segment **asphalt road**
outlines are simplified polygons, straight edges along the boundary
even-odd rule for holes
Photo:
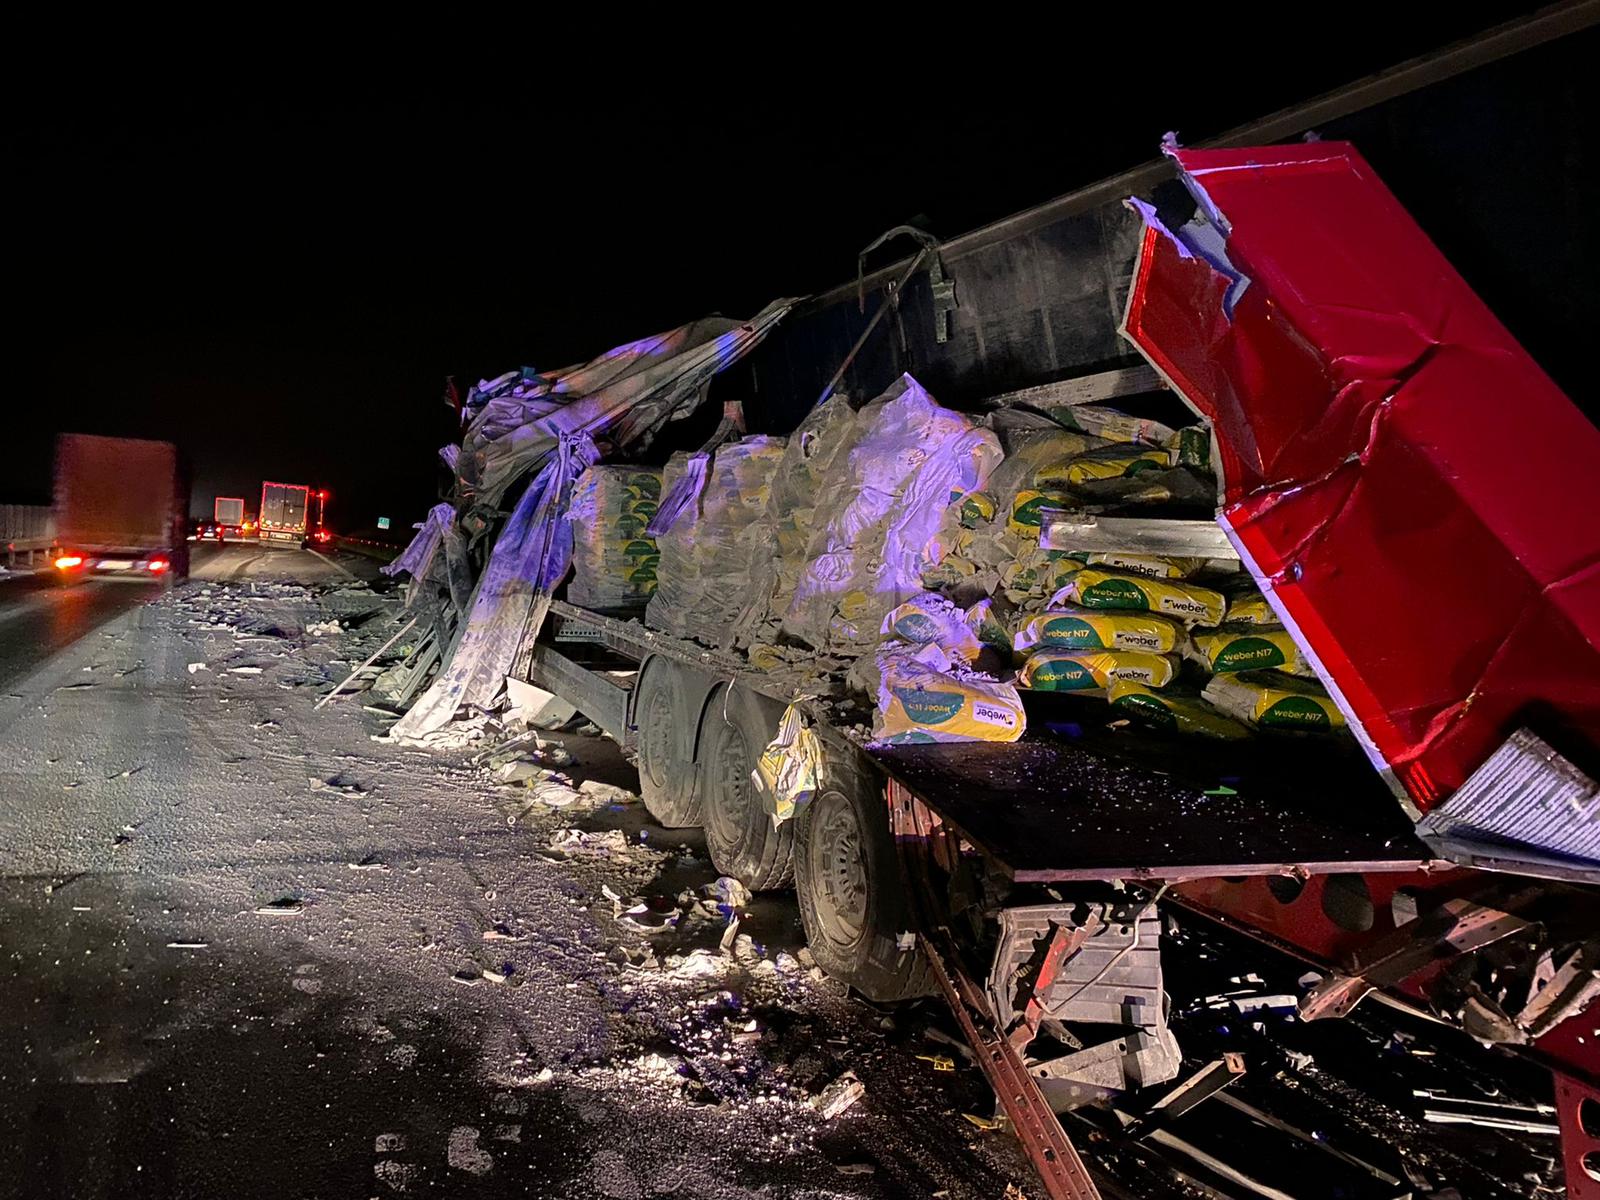
[[[123,612],[160,594],[159,585],[147,581],[106,577],[89,579],[76,586],[60,587],[48,571],[0,577],[0,690],[27,676],[55,654]],[[294,549],[264,549],[255,545],[237,543],[220,546],[193,546],[191,577],[202,581],[277,580],[289,582],[324,583],[351,577],[366,579],[376,578],[378,562],[361,556],[336,552],[326,554]]]

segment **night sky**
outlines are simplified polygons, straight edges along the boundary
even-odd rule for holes
[[[559,69],[511,61],[502,72],[441,63],[436,71],[239,66],[213,61],[203,73],[111,66],[75,75],[70,86],[11,87],[6,118],[13,403],[20,418],[0,481],[0,500],[47,502],[53,435],[76,430],[175,439],[193,464],[195,513],[209,513],[214,494],[258,497],[263,477],[329,487],[331,526],[355,533],[383,513],[401,530],[435,499],[435,448],[452,438],[452,416],[439,400],[446,374],[466,384],[523,364],[551,369],[710,311],[746,316],[775,296],[821,290],[853,277],[856,252],[889,225],[913,219],[945,238],[1151,158],[1168,128],[1192,143],[1489,25],[1527,4],[1439,8],[1428,24],[1374,32],[1358,6],[1289,51],[1243,64],[1171,43],[1133,72],[1134,26],[1113,63],[1081,40],[1057,56],[939,61],[889,51],[771,78],[745,56],[713,72],[673,66],[626,88],[612,85],[627,70]]]

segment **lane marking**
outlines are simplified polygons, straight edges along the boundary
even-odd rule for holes
[[[346,568],[322,554],[314,549],[307,547],[305,551],[320,559],[332,567],[346,578],[354,581],[358,581],[356,576]]]

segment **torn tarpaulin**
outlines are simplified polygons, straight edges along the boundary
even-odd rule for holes
[[[1600,511],[1600,433],[1564,396],[1445,260],[1352,146],[1326,142],[1252,149],[1173,152],[1186,182],[1226,241],[1227,261],[1250,282],[1229,313],[1226,299],[1239,282],[1156,223],[1144,231],[1123,332],[1214,428],[1222,493],[1219,518],[1262,590],[1339,702],[1377,766],[1391,771],[1422,810],[1457,789],[1518,724],[1539,713],[1600,743],[1600,523],[1573,517]]]
[[[462,705],[491,705],[527,645],[537,636],[551,595],[571,564],[571,532],[564,517],[575,476],[606,452],[640,449],[669,421],[685,415],[703,399],[711,378],[754,348],[789,310],[792,301],[776,301],[747,322],[710,317],[615,349],[581,367],[543,375],[527,367],[474,388],[468,402],[470,417],[457,460],[455,519],[442,530],[447,548],[454,533],[462,544],[487,533],[501,517],[497,507],[518,479],[535,476],[499,532],[468,603],[456,598],[467,618],[437,641],[450,646],[441,672],[392,733],[414,737],[447,723]]]

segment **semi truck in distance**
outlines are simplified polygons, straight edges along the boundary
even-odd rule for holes
[[[60,582],[75,582],[95,573],[161,581],[188,573],[185,528],[187,493],[177,448],[168,442],[66,433],[57,440],[54,483],[56,541],[51,560]]]
[[[295,485],[268,481],[263,483],[261,503],[259,513],[259,535],[262,545],[298,548],[305,539],[310,489],[308,485]]]

